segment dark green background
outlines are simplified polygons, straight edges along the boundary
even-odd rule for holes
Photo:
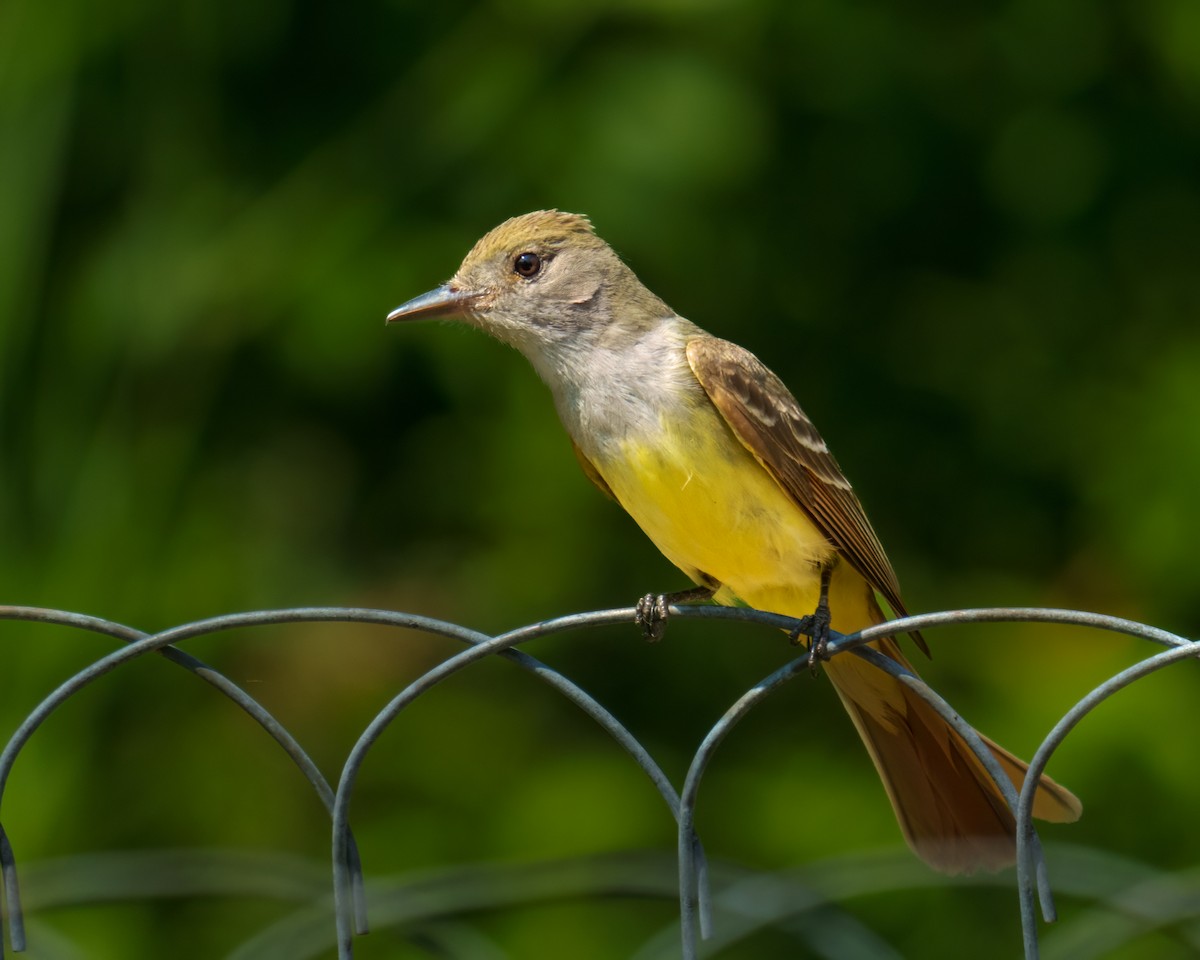
[[[968,605],[1063,605],[1127,616],[1194,636],[1200,616],[1195,540],[1200,528],[1200,6],[1192,0],[928,3],[809,0],[363,4],[7,0],[0,24],[0,601],[80,610],[148,629],[243,609],[321,604],[381,606],[437,616],[492,632],[685,584],[578,471],[543,388],[518,355],[462,328],[382,326],[389,308],[447,278],[476,237],[507,216],[546,206],[586,213],[647,283],[683,315],[754,350],[790,384],[854,480],[917,611]],[[635,768],[573,709],[503,663],[487,663],[445,685],[385,736],[364,773],[353,811],[370,877],[430,867],[673,849],[673,824]],[[18,763],[1,812],[23,863],[99,850],[223,847],[299,855],[322,877],[329,830],[321,808],[264,737],[202,685],[153,658],[106,677],[51,720]],[[752,716],[726,744],[702,795],[700,826],[714,860],[768,870],[900,843],[885,796],[826,682],[801,679]],[[1197,863],[1196,678],[1185,665],[1122,694],[1083,724],[1051,768],[1085,800],[1083,822],[1044,834],[1173,870]],[[728,703],[795,652],[769,630],[678,624],[652,649],[631,628],[564,637],[531,648],[600,697],[680,777],[698,739]],[[279,713],[332,777],[360,729],[397,689],[455,648],[446,643],[372,629],[324,626],[244,632],[191,645]],[[928,677],[970,720],[1026,756],[1069,704],[1150,646],[1099,634],[1035,626],[935,632]],[[235,895],[226,899],[42,910],[39,949],[72,937],[87,957],[219,956],[288,910],[285,905]],[[474,927],[489,942],[435,952],[392,930],[362,942],[361,956],[624,957],[674,915],[670,900],[593,900],[487,912]],[[1012,885],[877,894],[847,905],[907,956],[1015,956],[1020,941]],[[109,645],[50,627],[0,625],[0,724],[8,731],[57,683]],[[727,956],[808,956],[795,938],[765,933]],[[1141,940],[1120,957],[1191,956],[1171,931]],[[1086,903],[1063,897],[1063,916],[1081,918]]]

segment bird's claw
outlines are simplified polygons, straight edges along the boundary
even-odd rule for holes
[[[635,609],[635,621],[642,631],[643,637],[647,642],[655,643],[661,640],[665,632],[668,616],[668,598],[663,594],[647,594],[637,601]]]
[[[830,640],[831,614],[827,607],[819,606],[813,614],[803,617],[789,634],[792,644],[799,644],[801,635],[809,637],[807,662],[811,673],[816,675],[818,663],[828,661],[830,657],[828,650]]]
[[[713,598],[716,586],[702,585],[676,592],[661,594],[647,594],[638,601],[635,608],[635,621],[642,629],[644,639],[649,642],[658,642],[664,636],[670,605],[704,601]]]

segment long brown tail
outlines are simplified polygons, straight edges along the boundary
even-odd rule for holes
[[[850,653],[830,659],[824,666],[875,763],[907,842],[921,858],[937,870],[952,874],[1003,868],[1015,861],[1015,821],[995,783],[968,745],[924,699],[894,678]],[[1034,817],[1053,822],[1076,821],[1083,810],[1077,797],[1044,775],[1035,794]],[[985,737],[984,741],[1019,791],[1028,765]],[[892,639],[874,645],[885,654],[912,669]]]

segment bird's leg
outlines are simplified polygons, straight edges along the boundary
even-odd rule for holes
[[[672,604],[696,602],[710,599],[715,594],[715,589],[707,586],[699,586],[667,594],[646,594],[636,604],[635,622],[641,627],[644,639],[648,642],[658,642],[664,634],[668,617],[668,607]]]
[[[819,600],[813,613],[801,619],[790,635],[793,643],[797,643],[800,635],[807,635],[810,639],[808,647],[808,663],[811,672],[815,674],[818,661],[824,661],[830,659],[827,652],[831,623],[831,614],[828,596],[833,568],[833,564],[821,567]]]

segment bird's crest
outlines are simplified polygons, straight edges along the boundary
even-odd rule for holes
[[[472,249],[464,262],[472,262],[489,259],[498,252],[511,253],[526,247],[554,250],[571,242],[588,241],[598,245],[604,244],[596,235],[590,221],[586,216],[553,210],[541,210],[514,217],[500,224],[481,238]]]

